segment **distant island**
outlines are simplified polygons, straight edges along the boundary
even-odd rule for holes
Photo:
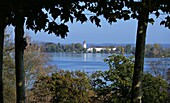
[[[57,52],[76,53],[109,53],[114,54],[112,53],[119,54],[135,54],[135,45],[133,44],[112,44],[108,43],[100,44],[87,44],[86,41],[83,41],[83,43],[76,43],[64,44],[48,42],[46,43],[42,43],[43,48],[44,52],[48,52],[52,53]],[[157,58],[166,57],[170,57],[170,44],[146,44],[145,53],[145,57],[150,58]]]

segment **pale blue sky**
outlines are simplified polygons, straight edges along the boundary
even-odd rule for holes
[[[87,43],[98,43],[96,44],[103,43],[118,43],[116,44],[125,43],[135,43],[136,39],[137,22],[136,20],[122,21],[124,20],[119,21],[116,23],[114,23],[111,25],[108,23],[103,19],[101,23],[102,27],[98,27],[93,24],[89,22],[81,24],[82,23],[72,23],[74,24],[69,23],[69,31],[70,29],[69,35],[64,39],[59,38],[61,37],[56,37],[55,35],[49,34],[43,32],[39,32],[36,34],[33,33],[35,32],[29,31],[27,30],[26,32],[30,34],[31,34],[32,40],[37,41],[42,41],[60,43],[82,43],[85,39]],[[149,24],[149,26],[147,32],[147,39],[146,37],[147,42],[152,44],[155,43],[169,43],[170,45],[170,30],[164,27],[159,25],[160,21],[159,17],[155,22],[154,25]]]

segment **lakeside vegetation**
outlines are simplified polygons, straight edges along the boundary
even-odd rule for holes
[[[170,2],[167,0],[70,0],[66,1],[60,0],[51,0],[50,2],[46,0],[18,0],[20,1],[12,0],[1,0],[0,3],[0,65],[0,102],[4,103],[4,89],[3,85],[4,81],[3,79],[4,65],[3,61],[4,53],[4,38],[5,28],[10,25],[15,26],[15,61],[13,58],[14,56],[9,55],[7,56],[12,57],[9,61],[14,62],[15,73],[14,71],[16,82],[16,103],[26,103],[26,94],[25,84],[27,72],[25,72],[24,55],[24,51],[27,45],[24,35],[25,28],[30,29],[36,33],[40,31],[48,32],[46,33],[50,34],[54,34],[63,38],[67,36],[69,31],[68,24],[76,22],[84,23],[87,21],[94,23],[97,27],[101,27],[101,22],[103,18],[110,24],[123,20],[125,21],[135,19],[137,22],[136,39],[135,60],[133,72],[132,85],[131,91],[130,93],[131,103],[142,103],[144,97],[142,98],[144,90],[142,89],[145,87],[142,87],[144,78],[143,76],[145,51],[145,45],[147,34],[148,27],[149,23],[154,24],[156,19],[161,18],[160,25],[162,25],[166,28],[170,29]],[[155,89],[160,91],[158,92],[154,92],[155,95],[151,96],[151,99],[159,98],[153,102],[169,102],[166,98],[167,91],[163,86],[159,87]],[[120,96],[124,96],[124,94],[118,93],[115,98],[113,95],[112,100]],[[165,92],[160,98],[158,97],[160,93]],[[117,63],[115,60],[111,60],[116,62],[112,63],[115,66],[119,66],[113,63]],[[56,100],[56,97],[52,95],[53,99],[51,100]],[[13,68],[7,63],[8,68]],[[121,68],[123,62],[119,62]],[[69,101],[64,101],[68,99],[67,98],[62,102],[71,102]],[[121,54],[123,54],[124,50],[121,50]],[[157,55],[157,50],[153,50]],[[7,72],[13,72],[11,69]],[[153,79],[149,79],[149,83]],[[112,96],[112,92],[108,94]],[[90,13],[87,16],[86,12]],[[156,82],[151,82],[152,85]],[[66,86],[62,86],[58,88],[60,88],[64,87]],[[51,89],[57,94],[55,90]],[[106,102],[102,100],[101,102]],[[151,100],[146,100],[149,102]],[[53,102],[58,102],[57,100]],[[115,102],[114,100],[110,102]],[[166,83],[161,82],[162,84]],[[128,69],[128,67],[125,68]]]
[[[88,50],[82,47],[84,46],[80,43],[63,44],[57,43],[58,44],[52,43],[45,43],[44,45],[43,43],[44,52],[48,52],[52,53],[57,52],[76,53],[109,53],[114,54],[112,53],[121,54],[131,54],[135,55],[135,47],[131,46],[133,45],[128,44],[124,46],[113,46],[115,45],[109,46],[101,46],[107,49],[103,50],[103,49],[97,52],[95,49],[96,48],[93,48],[93,51],[92,52],[90,51],[86,51]],[[169,48],[167,47],[168,48],[163,48],[161,44],[147,44],[145,50],[145,57],[148,58],[155,58],[170,57],[170,46]],[[113,48],[116,47],[116,48],[115,52],[112,48]],[[91,47],[96,47],[94,45]]]
[[[131,94],[132,82],[132,78],[133,74],[134,64],[133,58],[127,58],[122,55],[114,55],[107,57],[104,61],[110,69],[106,71],[97,71],[90,74],[85,72],[77,71],[70,71],[66,70],[66,71],[59,69],[56,67],[48,64],[49,59],[50,61],[50,56],[43,51],[43,46],[39,46],[35,44],[29,44],[26,48],[24,56],[24,61],[26,76],[25,80],[26,85],[25,90],[26,88],[26,102],[31,103],[43,103],[41,102],[50,103],[54,102],[59,103],[107,103],[130,103]],[[160,67],[156,69],[155,68],[156,65],[151,65],[152,69],[150,71],[143,74],[143,84],[142,82],[143,88],[143,102],[148,103],[166,103],[170,102],[169,98],[170,94],[169,89],[170,91],[170,79],[169,77],[170,69],[163,69],[165,67]],[[5,38],[5,44],[4,53],[5,51],[4,60],[4,72],[3,76],[4,80],[4,103],[15,103],[12,101],[16,101],[16,97],[15,90],[16,87],[15,82],[14,58],[13,58],[14,46],[12,42],[8,38],[8,34]],[[167,64],[170,64],[167,60]],[[166,64],[166,68],[169,66]],[[162,74],[163,71],[166,74]]]

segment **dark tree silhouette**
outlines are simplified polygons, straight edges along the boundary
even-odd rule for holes
[[[170,10],[170,2],[169,4],[168,0],[137,0],[139,1],[133,0],[97,0],[89,0],[88,9],[90,11],[96,14],[95,16],[91,16],[91,20],[92,22],[94,21],[97,26],[100,26],[100,19],[97,17],[103,15],[103,16],[111,25],[112,23],[113,22],[117,22],[118,19],[130,20],[131,19],[136,19],[138,20],[138,24],[136,40],[136,48],[135,61],[135,65],[133,77],[131,102],[134,103],[141,103],[142,101],[142,77],[144,65],[144,59],[145,41],[148,24],[148,22],[152,23],[153,24],[154,23],[154,19],[153,18],[149,18],[149,15],[153,14],[158,18],[162,12],[167,17],[163,20],[162,20],[160,24],[170,29],[170,16],[169,18]]]
[[[8,11],[7,7],[2,6],[6,4],[7,3],[2,1],[4,0],[0,0],[0,103],[3,103],[3,53],[4,39],[4,32],[5,28],[7,25],[7,19]]]
[[[0,92],[1,90],[0,95],[0,102],[3,103],[3,76],[2,78],[3,70],[3,51],[4,37],[4,31],[5,27],[1,24],[4,24],[0,22]],[[2,18],[4,17],[0,17],[1,20],[4,20]]]
[[[23,60],[23,56],[25,45],[26,44],[23,37],[24,33],[24,23],[26,23],[26,25],[27,29],[31,29],[35,31],[35,32],[43,30],[46,32],[56,34],[56,36],[61,36],[61,38],[63,38],[68,35],[67,34],[68,30],[68,26],[65,24],[70,21],[73,23],[74,19],[81,22],[82,23],[86,21],[88,21],[87,20],[86,16],[82,13],[85,9],[85,7],[80,4],[79,0],[70,0],[66,1],[60,0],[49,1],[35,0],[29,0],[25,1],[21,0],[8,0],[6,1],[2,1],[3,3],[2,7],[4,7],[8,8],[9,12],[10,15],[5,16],[7,15],[2,14],[2,16],[7,17],[8,17],[8,24],[12,24],[15,28],[15,56],[16,76],[16,85],[17,103],[25,102],[25,84],[24,80],[25,76]],[[6,20],[1,19],[2,23]],[[56,19],[60,20],[59,24]],[[3,56],[1,54],[1,61]],[[1,45],[1,49],[4,49]],[[0,97],[3,98],[3,96]]]
[[[16,36],[15,40],[16,52],[17,52],[15,58],[19,60],[16,64],[17,96],[17,102],[25,102],[24,97],[25,99],[24,80],[23,55],[24,43],[23,35],[24,31],[23,27],[25,22],[27,29],[31,29],[35,31],[35,32],[43,30],[46,32],[56,34],[56,36],[60,36],[63,38],[67,36],[67,32],[69,32],[68,27],[66,24],[68,22],[80,21],[82,23],[88,20],[83,11],[87,10],[94,13],[90,17],[90,21],[95,23],[98,26],[100,26],[100,21],[99,16],[102,15],[110,23],[115,22],[119,19],[129,20],[130,18],[138,20],[137,39],[136,43],[135,66],[133,78],[132,95],[132,102],[137,103],[141,102],[141,91],[142,77],[144,61],[144,56],[145,40],[148,22],[154,23],[154,20],[148,16],[151,14],[155,14],[159,18],[160,13],[164,13],[169,16],[170,10],[170,4],[168,0],[142,0],[138,1],[130,0],[69,0],[65,1],[61,0],[50,0],[52,1],[44,0],[46,1],[38,0],[29,0],[25,1],[19,0],[5,0],[7,1],[2,0],[1,3],[6,2],[1,6],[9,8],[8,22],[8,24],[13,24],[16,28],[15,27]],[[164,26],[170,28],[170,17],[168,16],[160,23]],[[0,13],[2,13],[0,17],[7,17],[3,14],[2,8]],[[0,27],[3,23],[3,18],[0,23]],[[19,95],[23,95],[20,98]],[[2,60],[2,56],[0,59]]]

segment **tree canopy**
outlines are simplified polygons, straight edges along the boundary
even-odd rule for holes
[[[100,21],[99,16],[102,16],[111,24],[116,21],[120,19],[126,20],[133,19],[139,19],[139,13],[144,9],[146,9],[150,14],[154,14],[157,18],[162,14],[164,14],[165,15],[160,24],[165,26],[166,27],[170,28],[170,26],[169,22],[170,18],[167,14],[169,14],[170,12],[170,8],[168,0],[142,0],[138,1],[134,0],[99,0],[101,1],[95,0],[69,0],[65,1],[61,0],[56,0],[58,1],[53,0],[49,1],[33,0],[22,1],[18,3],[16,0],[5,0],[2,7],[5,7],[6,16],[8,19],[8,24],[13,24],[15,27],[15,22],[16,16],[19,12],[16,10],[21,10],[23,13],[23,17],[26,17],[26,22],[25,22],[27,29],[31,29],[35,31],[35,32],[43,30],[49,33],[53,33],[63,38],[68,35],[66,34],[69,32],[68,27],[66,24],[68,22],[74,22],[74,19],[77,23],[79,20],[82,24],[88,20],[88,16],[90,21],[95,23],[95,25],[100,26]],[[154,22],[153,18],[148,18],[148,22],[152,23]],[[87,14],[89,12],[93,14],[87,15]]]
[[[3,30],[5,26],[11,24],[16,27],[15,34],[16,32],[16,40],[15,38],[16,46],[16,61],[19,62],[15,64],[18,71],[23,70],[23,47],[24,42],[23,37],[24,30],[23,27],[25,22],[27,29],[31,29],[35,31],[35,32],[43,30],[49,33],[53,33],[63,38],[67,36],[67,32],[69,32],[68,27],[66,24],[68,21],[73,22],[74,20],[79,21],[82,23],[88,20],[87,17],[89,17],[89,19],[92,23],[94,22],[96,26],[101,26],[99,16],[103,16],[111,25],[113,22],[117,22],[117,20],[121,19],[125,20],[136,19],[138,20],[137,39],[136,43],[135,66],[134,77],[133,75],[134,81],[133,86],[134,88],[132,93],[134,93],[132,97],[134,102],[139,99],[134,99],[133,96],[136,98],[141,98],[141,87],[144,58],[145,40],[148,22],[154,23],[154,19],[149,17],[150,14],[154,14],[158,18],[161,14],[165,14],[165,18],[161,22],[160,24],[166,27],[170,28],[170,16],[169,18],[170,10],[170,2],[167,0],[138,0],[140,1],[132,0],[69,0],[65,1],[61,0],[49,0],[51,1],[43,0],[4,0],[0,1],[1,6],[0,15],[1,23],[0,21],[0,26],[2,30],[0,33],[3,35]],[[84,13],[87,11],[92,13],[92,15],[88,16]],[[135,88],[135,87],[139,83],[139,87]],[[19,45],[21,45],[22,49],[19,48]],[[1,46],[3,43],[1,41]],[[0,38],[3,39],[3,37]],[[2,53],[2,48],[1,51]],[[23,76],[22,77],[23,80]]]

